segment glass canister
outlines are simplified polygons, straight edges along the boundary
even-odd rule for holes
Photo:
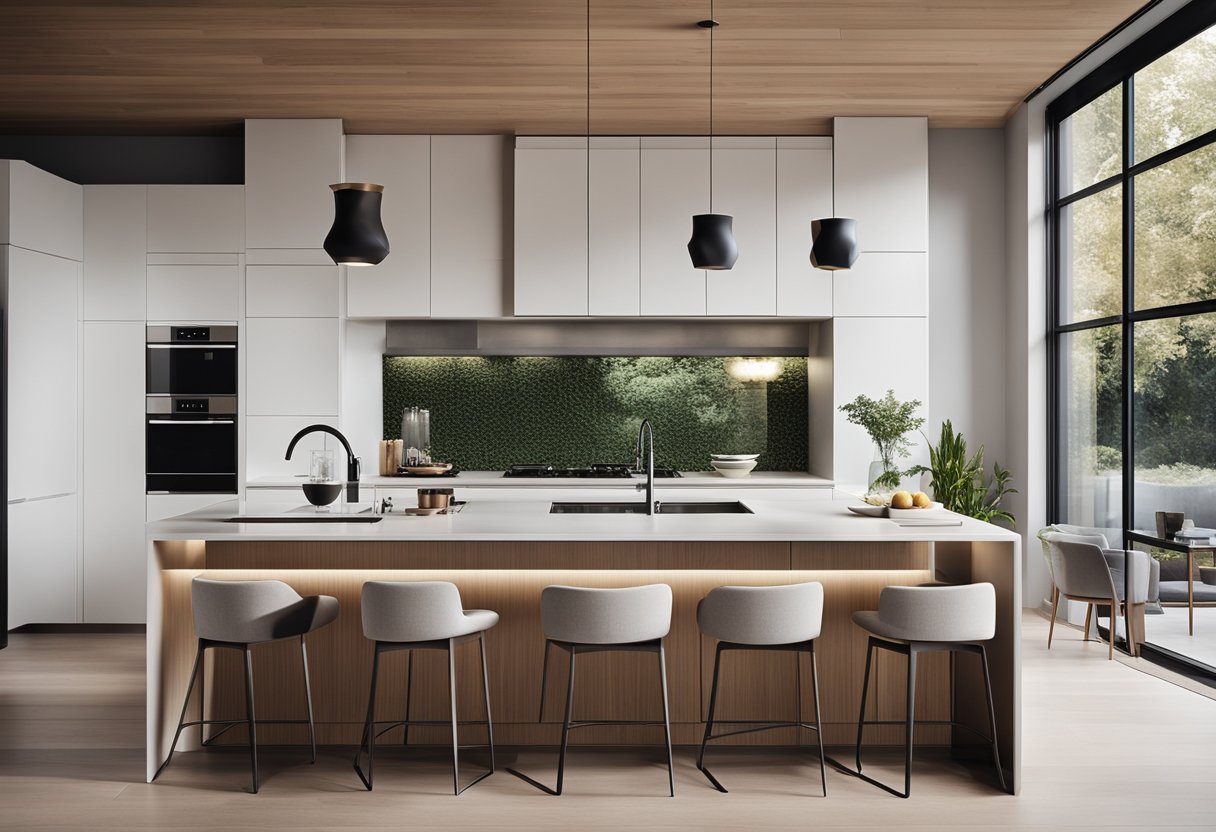
[[[334,450],[312,450],[310,458],[310,468],[309,481],[314,482],[332,482],[337,481],[336,474]]]
[[[410,466],[428,464],[430,460],[429,452],[430,440],[430,411],[414,406],[403,408],[402,419],[401,436],[403,443],[403,464]]]

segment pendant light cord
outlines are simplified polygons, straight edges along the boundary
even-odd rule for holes
[[[710,26],[709,105],[709,207],[711,215],[713,211],[713,155],[714,123],[713,119],[714,99],[713,89],[714,83],[714,31],[716,27],[716,21],[714,17],[714,0],[710,0],[711,5]]]

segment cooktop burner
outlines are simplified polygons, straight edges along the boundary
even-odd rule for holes
[[[636,473],[628,463],[595,463],[588,467],[570,468],[557,467],[551,464],[512,464],[503,476],[509,478],[578,478],[601,479],[629,479]],[[679,471],[655,467],[655,476],[664,478],[679,477]]]

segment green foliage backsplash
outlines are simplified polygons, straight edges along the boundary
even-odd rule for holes
[[[642,418],[649,418],[654,426],[656,464],[683,470],[709,470],[710,453],[760,453],[757,470],[806,471],[808,452],[808,387],[806,358],[781,358],[781,376],[767,383],[743,383],[728,376],[721,357],[384,357],[384,438],[399,438],[402,408],[413,405],[431,410],[432,458],[452,463],[460,470],[502,470],[512,463],[547,462],[560,466],[633,461],[634,442]]]

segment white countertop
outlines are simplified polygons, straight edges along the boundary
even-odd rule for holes
[[[632,479],[568,478],[506,478],[501,471],[463,471],[452,477],[401,477],[363,476],[360,481],[361,485],[408,488],[431,487],[470,487],[609,488],[634,489],[637,483],[646,481],[644,476],[636,475]],[[680,478],[658,478],[654,481],[661,488],[744,488],[767,487],[790,488],[831,488],[834,481],[801,472],[776,471],[772,472],[754,471],[746,478],[728,478],[711,471],[707,472],[683,472]],[[305,474],[293,477],[260,477],[246,482],[246,488],[288,488],[298,486],[308,478]]]
[[[550,500],[519,500],[471,499],[458,514],[429,516],[387,515],[378,523],[238,523],[224,521],[244,512],[245,506],[234,500],[164,521],[146,524],[148,539],[190,539],[244,541],[294,540],[391,541],[790,541],[1020,541],[1019,535],[999,527],[964,517],[962,526],[902,527],[890,520],[857,516],[846,510],[851,498],[841,494],[839,499],[775,500],[751,499],[743,489],[733,494],[714,494],[714,499],[741,499],[754,514],[694,515],[643,515],[549,514]],[[300,501],[276,507],[258,506],[249,514],[263,514],[300,508]]]

